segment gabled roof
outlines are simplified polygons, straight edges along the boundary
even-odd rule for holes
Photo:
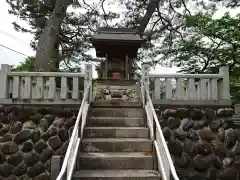
[[[138,42],[142,42],[142,40],[139,34],[137,34],[137,30],[136,29],[124,28],[99,28],[96,35],[95,34],[91,40],[92,41],[114,41],[114,42],[118,41],[120,42],[125,41]]]

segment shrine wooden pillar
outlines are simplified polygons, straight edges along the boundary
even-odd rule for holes
[[[104,70],[105,68],[104,74],[106,80],[108,77],[108,54],[105,54],[105,65]]]
[[[125,59],[125,79],[128,80],[129,80],[129,63],[128,54],[126,54]]]
[[[101,77],[105,77],[105,63],[106,62],[102,61],[100,67],[101,65],[100,70],[100,75]]]

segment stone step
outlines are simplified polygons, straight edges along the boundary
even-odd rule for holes
[[[90,113],[89,111],[89,116],[100,117],[119,117],[140,118],[144,118],[144,112],[142,108],[107,108],[100,107],[96,108],[91,108]]]
[[[148,128],[144,127],[86,127],[84,130],[84,137],[91,138],[148,138],[149,132]]]
[[[129,107],[140,108],[141,106],[141,102],[137,101],[131,101],[115,100],[97,100],[92,103],[92,107],[126,107],[124,108]]]
[[[86,123],[87,123],[87,126],[105,126],[118,127],[122,126],[120,127],[143,127],[145,125],[144,120],[142,117],[138,118],[118,117],[97,117],[91,116],[93,117],[89,117]]]
[[[86,138],[82,140],[81,147],[81,152],[151,152],[152,150],[152,141],[148,139],[142,138]]]
[[[153,163],[153,157],[151,152],[104,152],[106,153],[101,152],[99,153],[80,153],[80,157],[78,158],[79,160],[77,164],[77,169],[152,169],[154,168]]]
[[[74,174],[72,179],[75,180],[118,180],[160,180],[160,174],[158,171],[152,170],[134,170],[130,169],[126,170],[121,170],[117,169],[115,170],[84,170],[76,171]]]

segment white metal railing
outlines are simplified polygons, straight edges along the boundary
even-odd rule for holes
[[[0,92],[0,104],[9,103],[23,103],[36,104],[40,103],[45,104],[51,104],[55,102],[59,104],[69,103],[78,104],[83,95],[83,90],[80,88],[83,83],[86,85],[87,77],[89,73],[92,74],[92,66],[88,64],[85,65],[85,73],[71,72],[11,72],[10,66],[2,63],[0,73],[0,85],[1,83]]]
[[[223,67],[219,69],[219,74],[176,74],[148,74],[149,81],[153,82],[154,88],[152,94],[152,99],[155,100],[203,100],[205,101],[230,100],[229,79],[229,71],[228,67]]]
[[[66,176],[66,180],[70,180],[72,179],[72,175],[74,171],[76,162],[77,156],[79,150],[79,146],[82,138],[84,129],[86,122],[87,114],[90,102],[89,97],[90,99],[91,81],[87,86],[84,92],[84,94],[80,109],[79,110],[78,114],[70,140],[61,169],[59,174],[56,180],[60,180],[65,179],[65,174]],[[80,130],[79,128],[80,126]]]
[[[160,124],[153,105],[149,92],[147,85],[142,82],[141,85],[141,93],[142,101],[147,117],[147,123],[150,130],[150,136],[154,143],[154,147],[156,151],[157,159],[157,166],[158,170],[161,174],[161,178],[164,180],[171,180],[171,174],[174,180],[179,180],[178,176],[175,169],[168,147],[162,132]]]

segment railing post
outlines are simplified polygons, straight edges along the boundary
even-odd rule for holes
[[[59,156],[52,156],[51,161],[51,173],[50,171],[51,180],[56,180],[58,176],[59,172],[60,174],[61,166],[61,157]]]
[[[142,64],[141,75],[141,88],[143,105],[144,107],[145,103],[145,91],[144,84],[149,91],[149,70],[150,66],[147,64]]]
[[[0,77],[0,99],[4,99],[8,97],[8,73],[10,70],[10,66],[6,64],[1,64]]]
[[[88,84],[90,83],[91,84],[90,87],[89,92],[89,96],[88,100],[90,104],[92,100],[92,64],[85,64],[85,70],[84,75],[85,73],[84,78],[84,92],[85,90],[86,89]]]
[[[220,68],[219,69],[219,75],[221,75],[223,77],[221,82],[220,83],[219,92],[220,90],[220,99],[223,100],[230,100],[230,89],[229,74],[229,67],[222,67]]]

